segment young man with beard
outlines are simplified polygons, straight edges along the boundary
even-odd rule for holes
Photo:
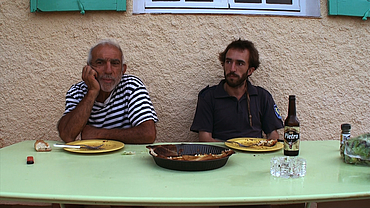
[[[126,143],[154,143],[156,136],[156,132],[155,123],[158,119],[146,88],[140,79],[132,75],[125,74],[127,66],[124,62],[124,58],[122,50],[118,43],[111,40],[103,40],[91,48],[88,56],[87,65],[83,67],[82,74],[82,81],[72,86],[68,91],[66,95],[66,105],[64,114],[58,123],[58,129],[61,139],[66,142],[74,141],[80,135],[82,140],[89,139],[100,139],[117,140]]]
[[[263,138],[263,131],[269,139],[278,139],[279,137],[277,130],[283,127],[282,120],[277,107],[270,93],[266,90],[260,87],[252,85],[249,81],[248,78],[260,65],[258,52],[253,43],[246,40],[237,40],[228,45],[224,52],[220,53],[219,58],[224,70],[225,79],[217,85],[203,89],[199,94],[195,116],[190,130],[199,133],[199,141],[208,142],[227,140],[233,138],[242,137]]]

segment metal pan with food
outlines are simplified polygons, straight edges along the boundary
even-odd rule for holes
[[[231,155],[235,153],[233,150],[222,147],[210,145],[202,144],[164,144],[160,145],[150,145],[146,146],[149,150],[149,154],[152,155],[155,162],[158,166],[165,168],[174,170],[193,171],[209,170],[216,169],[222,167],[227,163],[228,159]]]

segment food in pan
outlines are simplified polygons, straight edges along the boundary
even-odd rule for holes
[[[218,159],[226,157],[231,155],[235,153],[233,150],[227,149],[226,149],[219,154],[205,153],[198,153],[190,155],[191,154],[182,154],[183,150],[181,149],[177,149],[176,145],[158,145],[154,146],[146,146],[149,150],[151,155],[162,158],[167,159],[173,160],[190,161],[202,161]]]
[[[224,150],[226,151],[222,151],[221,154],[214,154],[208,153],[210,154],[204,154],[188,155],[184,155],[173,157],[169,157],[168,159],[176,160],[193,161],[200,161],[211,160],[223,158],[228,156],[234,153],[234,151],[232,150]]]
[[[149,149],[151,155],[158,157],[164,158],[173,157],[179,156],[176,145],[156,145],[154,146],[150,145],[146,147]]]

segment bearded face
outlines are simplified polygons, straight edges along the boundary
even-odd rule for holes
[[[229,86],[233,88],[237,88],[243,86],[245,82],[248,78],[249,77],[248,72],[248,71],[240,76],[235,73],[236,72],[231,72],[227,74],[226,73],[224,69],[224,75],[226,82]]]
[[[254,68],[253,67],[249,68],[249,50],[229,49],[225,56],[225,62],[223,63],[224,75],[227,85],[233,88],[238,88],[242,86],[244,86],[245,82],[252,73]]]
[[[109,92],[113,91],[113,90],[119,83],[121,79],[122,73],[118,73],[117,75],[108,74],[104,74],[97,77],[99,78],[97,78],[100,84],[101,90],[105,92]]]
[[[114,90],[114,89],[119,83],[121,79],[122,75],[125,71],[125,65],[122,64],[122,54],[120,50],[116,46],[112,45],[99,45],[92,51],[92,55],[93,59],[92,64],[97,73],[97,79],[100,85],[100,90],[108,93]]]

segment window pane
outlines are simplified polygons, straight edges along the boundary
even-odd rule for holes
[[[262,3],[262,0],[235,0],[235,3]]]
[[[213,0],[185,0],[185,2],[213,2]],[[180,2],[180,0],[151,0],[154,2]]]
[[[288,4],[292,5],[292,0],[266,0],[266,3],[269,4]]]
[[[235,3],[262,3],[262,0],[235,0]]]

